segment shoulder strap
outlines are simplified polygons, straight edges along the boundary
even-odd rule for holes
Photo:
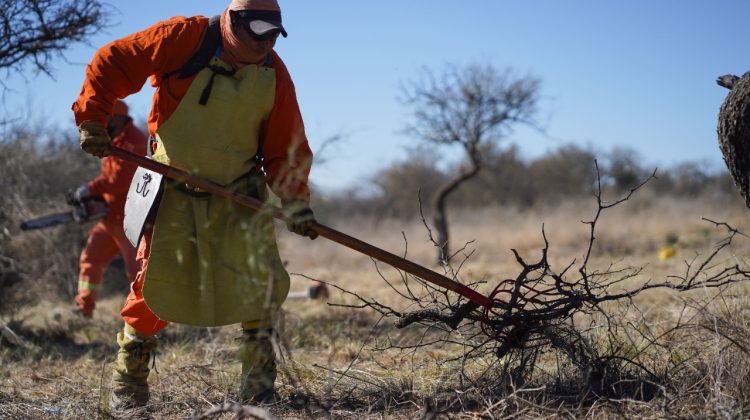
[[[268,67],[273,67],[273,59],[271,53],[268,53],[265,58],[264,61],[263,66]]]
[[[181,79],[190,77],[196,74],[207,66],[219,46],[221,41],[220,20],[220,16],[217,15],[210,18],[207,26],[204,32],[199,46],[195,53],[189,58],[187,62],[178,69],[168,73],[163,76],[165,78],[175,75]]]

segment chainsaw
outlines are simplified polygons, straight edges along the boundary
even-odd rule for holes
[[[66,193],[66,201],[72,208],[69,210],[48,215],[41,217],[23,221],[19,227],[23,230],[31,230],[42,229],[62,224],[66,224],[74,222],[81,223],[98,220],[104,218],[107,213],[107,206],[103,199],[97,197],[93,197],[82,200],[76,200],[72,192]]]

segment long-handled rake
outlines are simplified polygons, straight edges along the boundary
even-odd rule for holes
[[[492,307],[493,300],[458,282],[413,262],[317,222],[313,222],[310,228],[319,235],[366,255],[381,261],[443,288],[450,290],[465,297],[477,305],[486,308]],[[286,220],[285,216],[280,208],[266,204],[254,198],[234,192],[216,183],[178,169],[116,147],[111,147],[111,154],[116,157],[125,160],[174,180],[232,200],[238,204],[256,210],[269,212],[275,219]]]

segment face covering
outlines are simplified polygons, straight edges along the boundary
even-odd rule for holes
[[[281,11],[276,0],[233,0],[221,16],[221,31],[223,42],[223,50],[222,59],[232,66],[233,68],[238,69],[249,64],[257,64],[263,60],[270,49],[267,43],[260,43],[252,39],[245,29],[239,27],[233,28],[231,22],[230,11],[237,10],[256,10]]]

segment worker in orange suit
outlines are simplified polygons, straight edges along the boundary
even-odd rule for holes
[[[213,181],[228,189],[266,201],[268,188],[281,200],[289,231],[314,239],[318,234],[310,228],[315,219],[309,204],[308,176],[312,158],[291,76],[274,47],[279,36],[287,37],[277,0],[233,0],[219,17],[174,17],[100,48],[87,68],[82,90],[73,108],[83,150],[98,157],[109,155],[112,145],[103,123],[116,101],[140,90],[147,78],[156,89],[148,122],[152,159]],[[242,325],[237,355],[242,364],[239,401],[263,404],[279,401],[275,388],[274,320],[289,291],[289,277],[279,256],[271,215],[242,207],[226,199],[175,181],[165,180],[161,187],[157,211],[141,236],[136,255],[141,267],[121,313],[126,325],[118,335],[119,349],[113,371],[109,410],[116,413],[148,410],[149,390],[149,355],[158,346],[155,334],[172,322],[201,326]]]
[[[123,228],[123,213],[126,195],[136,166],[112,157],[103,158],[101,173],[97,178],[81,186],[75,191],[74,198],[79,202],[91,197],[101,197],[107,205],[107,215],[90,229],[87,242],[80,256],[80,268],[78,280],[78,293],[75,299],[76,311],[87,318],[92,316],[106,267],[119,254],[123,259],[127,276],[130,282],[134,281],[139,268],[136,262],[136,250],[126,238]],[[125,102],[119,100],[114,103],[112,115],[107,121],[106,129],[114,145],[140,155],[146,155],[147,137],[134,125]]]

